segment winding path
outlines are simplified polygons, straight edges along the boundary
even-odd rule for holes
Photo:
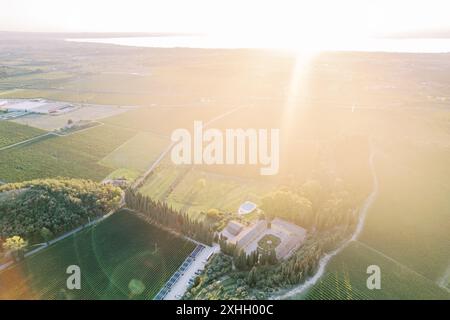
[[[371,137],[370,142],[370,147],[369,164],[373,182],[373,186],[372,191],[365,201],[360,211],[358,224],[352,237],[343,243],[340,247],[333,251],[324,255],[319,262],[319,267],[315,275],[308,279],[300,285],[280,295],[272,297],[274,299],[287,299],[299,294],[303,293],[317,283],[318,280],[324,275],[327,265],[331,259],[342,251],[352,242],[357,240],[364,226],[364,224],[367,213],[377,197],[378,196],[379,184],[375,169],[374,160],[375,153]]]

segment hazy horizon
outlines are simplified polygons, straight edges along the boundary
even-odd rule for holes
[[[390,2],[385,0],[374,2],[366,0],[361,1],[349,0],[339,2],[326,0],[314,1],[276,1],[272,0],[239,2],[234,0],[225,2],[197,0],[187,2],[178,0],[154,2],[135,0],[110,2],[102,0],[92,1],[64,1],[44,0],[40,1],[20,0],[0,0],[1,5],[9,10],[0,11],[0,30],[11,32],[80,33],[204,33],[214,35],[241,36],[239,35],[276,37],[280,33],[302,37],[341,38],[357,38],[378,35],[450,30],[450,23],[447,16],[448,2],[441,0],[422,1],[424,0]]]

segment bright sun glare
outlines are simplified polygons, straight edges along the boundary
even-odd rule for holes
[[[290,0],[229,0],[225,1],[195,0],[188,1],[180,0],[151,1],[143,0],[114,1],[106,0],[69,0],[65,1],[51,0],[0,0],[8,10],[0,11],[0,30],[26,31],[111,32],[171,32],[204,33],[224,37],[230,37],[268,43],[273,47],[284,47],[301,39],[304,47],[328,47],[366,37],[373,34],[425,28],[449,27],[448,16],[448,4],[446,0],[400,0],[396,1],[384,0],[316,0],[312,1]]]

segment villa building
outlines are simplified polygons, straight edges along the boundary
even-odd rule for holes
[[[247,226],[237,221],[230,221],[221,234],[229,243],[235,244],[238,248],[243,250],[248,254],[249,254],[257,250],[259,245],[259,241],[266,236],[270,235],[279,239],[279,243],[275,247],[275,252],[278,259],[284,259],[288,257],[298,248],[299,248],[306,238],[307,231],[303,228],[294,224],[278,218],[276,218],[271,221],[263,220],[258,220]]]

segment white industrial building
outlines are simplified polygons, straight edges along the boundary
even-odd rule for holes
[[[6,112],[28,114],[26,113],[48,114],[53,115],[60,114],[68,112],[73,110],[76,108],[73,104],[65,102],[55,102],[42,99],[6,99],[4,100],[0,100],[0,110]]]

